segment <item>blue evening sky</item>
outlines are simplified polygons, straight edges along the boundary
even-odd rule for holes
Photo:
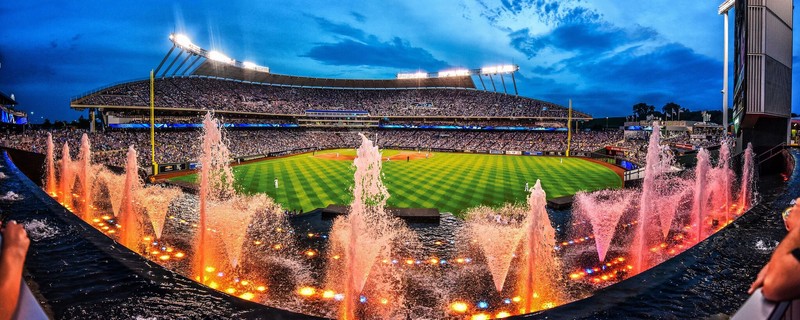
[[[149,70],[156,67],[171,46],[167,37],[172,31],[184,32],[199,46],[220,51],[237,60],[246,60],[270,67],[274,73],[339,78],[392,78],[397,72],[422,70],[433,72],[452,67],[476,68],[489,64],[514,63],[521,67],[517,77],[520,94],[565,105],[571,97],[576,108],[598,117],[628,115],[633,104],[644,101],[659,108],[671,100],[693,110],[721,108],[723,37],[723,18],[716,13],[720,1],[694,0],[473,0],[446,1],[414,0],[402,1],[168,1],[158,0],[122,1],[0,1],[0,91],[15,95],[21,109],[35,113],[31,120],[76,119],[80,114],[69,109],[69,97],[117,82],[148,77]],[[799,91],[800,80],[795,72],[793,110],[800,113]],[[800,43],[796,31],[794,43],[794,68],[799,65]]]

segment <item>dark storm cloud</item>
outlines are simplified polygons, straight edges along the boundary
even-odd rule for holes
[[[396,37],[387,42],[376,41],[373,37],[369,43],[357,42],[346,38],[336,43],[320,44],[311,49],[305,56],[329,65],[368,66],[390,67],[408,70],[422,69],[432,71],[442,69],[449,65],[445,62],[437,59],[429,52],[421,48],[413,47],[407,42]]]
[[[357,12],[353,11],[351,11],[350,14],[355,20],[362,23],[366,21],[366,17],[363,15]]]
[[[578,8],[566,14],[567,18],[560,20],[558,25],[546,33],[534,35],[527,29],[517,30],[509,33],[510,45],[533,62],[545,58],[541,55],[546,52],[565,53],[568,57],[547,64],[539,63],[530,70],[542,77],[558,78],[565,73],[581,80],[578,84],[565,84],[555,81],[547,84],[533,83],[534,88],[546,88],[546,90],[534,89],[535,95],[562,102],[570,97],[583,109],[599,114],[627,114],[634,103],[645,102],[659,107],[669,101],[682,102],[701,105],[684,105],[693,108],[708,108],[714,105],[702,105],[717,101],[721,80],[718,76],[720,67],[719,62],[678,43],[663,43],[661,35],[653,29],[636,25],[624,29],[601,19],[591,11]],[[524,86],[531,87],[524,78],[521,82]]]
[[[398,37],[394,37],[388,41],[382,41],[377,37],[345,23],[337,23],[321,17],[313,17],[321,29],[342,39],[334,43],[319,43],[302,56],[310,58],[329,65],[390,67],[408,70],[420,69],[427,70],[436,70],[448,67],[447,63],[436,58],[429,52],[423,48],[415,47],[406,41]]]
[[[360,41],[364,41],[368,40],[369,36],[364,31],[345,23],[339,23],[320,17],[315,16],[311,16],[317,24],[323,31],[334,34],[338,35],[352,38]]]
[[[578,3],[581,1],[569,0],[501,0],[502,7],[493,8],[484,1],[478,0],[479,4],[484,8],[483,16],[489,19],[490,22],[496,22],[502,16],[507,14],[514,15],[518,15],[527,12],[534,12],[539,21],[546,24],[554,24],[563,21],[572,21],[575,19],[581,19],[586,21],[600,17],[595,11],[580,6],[574,7],[569,6],[574,3]]]
[[[613,50],[623,45],[657,38],[659,34],[654,30],[649,28],[637,27],[630,30],[622,29],[606,23],[597,22],[565,23],[545,34],[533,36],[527,28],[515,31],[509,34],[511,46],[524,54],[529,58],[535,57],[544,49],[550,47],[560,51],[578,51],[580,55],[597,54]]]

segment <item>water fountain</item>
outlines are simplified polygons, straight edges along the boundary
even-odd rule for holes
[[[396,236],[402,233],[402,222],[395,218],[384,209],[389,195],[381,180],[381,153],[377,147],[361,133],[362,144],[357,150],[357,156],[354,161],[355,171],[354,199],[350,207],[348,215],[336,218],[330,231],[329,266],[326,283],[331,288],[343,293],[344,300],[339,307],[338,315],[340,319],[355,319],[359,300],[375,263],[381,255],[388,255],[392,250],[391,243]],[[383,290],[398,290],[391,288],[383,288]]]
[[[69,208],[72,208],[72,189],[75,177],[71,158],[69,144],[65,141],[62,151],[62,157],[60,161],[60,169],[59,176],[60,180],[59,184],[60,192],[59,197],[60,202]]]
[[[57,196],[58,188],[56,178],[54,155],[54,145],[53,141],[52,134],[48,132],[47,137],[46,146],[47,144],[46,153],[46,174],[45,189],[48,194],[52,196]]]
[[[705,149],[699,149],[697,156],[697,163],[695,171],[695,179],[693,209],[693,218],[692,225],[696,228],[695,233],[695,241],[699,242],[704,239],[705,229],[705,220],[708,209],[708,199],[707,195],[708,191],[706,187],[708,178],[708,173],[710,169],[710,157],[708,151]]]
[[[583,192],[576,194],[574,202],[574,212],[581,215],[590,222],[595,239],[597,253],[599,262],[604,262],[609,248],[618,226],[620,219],[625,212],[632,206],[635,195],[633,191],[603,190],[598,192],[590,193]]]
[[[91,196],[94,171],[91,164],[91,147],[88,135],[84,133],[81,139],[81,143],[79,151],[79,157],[76,163],[77,166],[76,171],[78,180],[80,184],[79,194],[81,195],[79,203],[80,203],[79,213],[82,218],[86,219],[90,218],[90,210],[93,200]]]
[[[119,241],[125,246],[133,250],[138,252],[142,237],[142,220],[137,202],[137,196],[142,188],[142,182],[139,176],[138,170],[137,153],[133,146],[129,146],[127,154],[127,160],[125,170],[125,177],[120,211],[117,217],[117,223],[120,227],[119,236]]]
[[[738,207],[742,210],[749,207],[752,203],[752,197],[753,195],[752,188],[754,180],[754,155],[752,147],[752,144],[748,143],[747,147],[744,152],[744,157],[741,184]]]
[[[101,167],[91,167],[88,138],[82,141],[79,161],[71,162],[67,144],[62,151],[60,178],[49,172],[45,188],[55,188],[61,202],[71,206],[66,197],[76,192],[76,199],[84,200],[98,213],[91,218],[83,208],[76,213],[126,246],[163,265],[221,291],[247,299],[315,315],[353,319],[424,317],[501,317],[548,308],[577,298],[573,291],[588,292],[626,278],[676,254],[715,230],[708,217],[735,215],[751,204],[751,184],[743,182],[737,199],[738,211],[732,210],[730,176],[710,174],[710,170],[731,170],[725,155],[713,168],[706,150],[700,150],[696,175],[674,174],[671,154],[661,146],[657,124],[650,139],[642,191],[628,189],[576,194],[571,225],[560,225],[559,243],[545,207],[546,195],[539,181],[532,187],[525,206],[474,209],[468,218],[431,243],[414,228],[408,227],[384,208],[389,194],[382,183],[380,150],[364,135],[354,163],[354,198],[347,216],[340,216],[318,231],[291,224],[278,205],[265,195],[236,194],[230,158],[219,123],[207,113],[201,140],[199,191],[196,197],[165,186],[141,184],[135,150],[129,147],[125,175],[116,175]],[[752,179],[753,154],[745,152],[744,181]],[[91,206],[100,202],[109,203],[116,220]],[[82,183],[73,190],[75,175]],[[192,259],[181,262],[184,254]]]
[[[213,245],[210,241],[208,222],[208,214],[209,202],[213,200],[226,200],[233,192],[233,174],[227,163],[230,154],[224,144],[223,135],[218,121],[212,118],[211,114],[207,113],[203,121],[203,133],[201,137],[201,153],[198,158],[200,167],[199,178],[199,208],[198,227],[193,248],[193,274],[203,283],[205,270],[212,270],[215,263]]]
[[[522,266],[519,270],[518,283],[519,291],[523,301],[523,306],[521,313],[531,312],[551,307],[562,302],[560,295],[564,291],[556,287],[560,281],[558,276],[560,268],[560,262],[554,255],[555,233],[546,210],[546,194],[538,178],[527,200],[529,210],[524,225],[524,238],[521,254]],[[537,301],[545,301],[540,305],[536,305]]]
[[[468,212],[466,220],[471,237],[477,244],[486,260],[487,268],[491,274],[497,292],[502,292],[511,264],[524,233],[523,225],[524,209],[507,205],[497,210],[486,207],[478,207]]]
[[[183,193],[180,189],[155,185],[142,187],[136,196],[142,209],[146,212],[152,227],[156,239],[161,239],[168,209],[171,203]]]
[[[655,209],[660,202],[660,196],[656,187],[657,183],[670,168],[672,164],[672,159],[668,152],[664,152],[660,144],[661,128],[658,122],[655,122],[652,127],[652,132],[650,136],[647,152],[644,177],[640,196],[636,232],[633,243],[634,268],[639,272],[648,269],[651,265],[649,248],[654,244],[660,242],[661,238],[657,236],[663,232],[654,232],[653,228],[663,225],[668,229],[671,224],[671,219],[666,219],[662,222],[661,217],[657,215]]]

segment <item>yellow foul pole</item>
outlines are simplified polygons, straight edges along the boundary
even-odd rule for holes
[[[572,131],[571,125],[572,117],[572,102],[570,98],[569,102],[568,119],[567,129],[568,127],[567,147],[566,152],[566,156],[569,157],[570,155],[571,133]]]
[[[155,159],[155,150],[154,127],[154,72],[155,71],[151,70],[150,75],[150,127],[151,149],[151,156],[153,171],[153,175],[158,175],[158,166]]]

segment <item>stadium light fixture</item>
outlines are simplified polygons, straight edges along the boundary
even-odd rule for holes
[[[174,35],[174,39],[177,44],[182,46],[185,47],[190,47],[192,44],[191,40],[185,35],[183,34],[176,34],[178,35]]]
[[[210,51],[208,54],[207,58],[211,60],[230,64],[234,62],[233,59],[232,59],[225,55],[217,51]]]
[[[181,34],[170,34],[169,39],[175,43],[175,44],[183,49],[196,54],[202,54],[204,50],[198,46],[192,43],[188,36]]]
[[[397,79],[421,79],[428,78],[428,74],[426,72],[418,71],[420,72],[412,73],[398,73],[397,75]]]
[[[439,71],[438,76],[439,78],[450,77],[470,76],[470,71],[466,69],[455,69],[451,70]]]
[[[484,74],[494,74],[507,73],[511,73],[515,72],[519,70],[519,66],[515,65],[497,65],[499,66],[495,66],[485,67],[481,68],[481,73]]]
[[[260,66],[252,62],[246,61],[244,62],[242,62],[242,66],[247,69],[250,69],[255,71],[266,72],[268,73],[269,72],[269,68],[268,67]]]

